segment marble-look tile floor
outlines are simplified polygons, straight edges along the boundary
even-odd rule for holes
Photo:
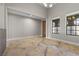
[[[37,38],[30,38],[26,39],[14,40],[8,42],[8,46],[6,48],[5,53],[4,51],[3,56],[78,56],[79,54],[79,47],[74,45],[72,45],[62,42],[48,39],[40,37],[35,37]]]

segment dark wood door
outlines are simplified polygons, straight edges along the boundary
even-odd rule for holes
[[[41,22],[43,23],[42,25],[43,29],[42,27],[43,31],[43,37],[46,37],[46,21]]]

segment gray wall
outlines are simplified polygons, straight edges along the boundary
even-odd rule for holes
[[[17,38],[22,37],[33,36],[37,35],[41,35],[41,21],[36,19],[32,19],[27,17],[21,16],[14,14],[9,13],[8,16],[8,39]]]
[[[3,53],[6,46],[6,34],[5,25],[4,12],[5,11],[4,8],[4,4],[1,4],[0,2],[0,55],[2,55],[2,53]]]
[[[49,19],[47,21],[47,28],[48,26],[47,31],[48,29],[47,33],[47,37],[61,39],[59,40],[64,40],[76,43],[79,43],[79,36],[70,36],[68,35],[67,37],[66,32],[66,22],[65,18],[66,14],[73,13],[71,12],[79,11],[79,4],[75,3],[68,3],[70,4],[66,3],[57,3],[54,7],[49,9],[48,13],[50,13],[48,15]],[[51,21],[51,16],[56,17],[58,17],[59,15],[60,19],[60,27],[59,32],[61,33],[57,34],[52,34],[51,32],[53,31],[51,30],[52,28],[51,24],[52,26]]]

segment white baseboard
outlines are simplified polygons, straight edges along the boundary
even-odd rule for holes
[[[18,40],[28,38],[40,37],[42,36],[40,35],[33,35],[35,36],[31,36],[19,37],[8,39],[7,40],[7,41]]]
[[[48,39],[59,41],[70,44],[74,45],[79,46],[79,44],[77,43],[64,40],[60,40],[55,38],[45,37]]]

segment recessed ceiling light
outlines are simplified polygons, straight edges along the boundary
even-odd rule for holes
[[[47,4],[45,3],[43,3],[46,8],[47,6]]]
[[[54,3],[43,3],[44,7],[50,8],[54,6],[56,4]]]
[[[53,5],[54,4],[49,4],[49,7],[52,7]]]

